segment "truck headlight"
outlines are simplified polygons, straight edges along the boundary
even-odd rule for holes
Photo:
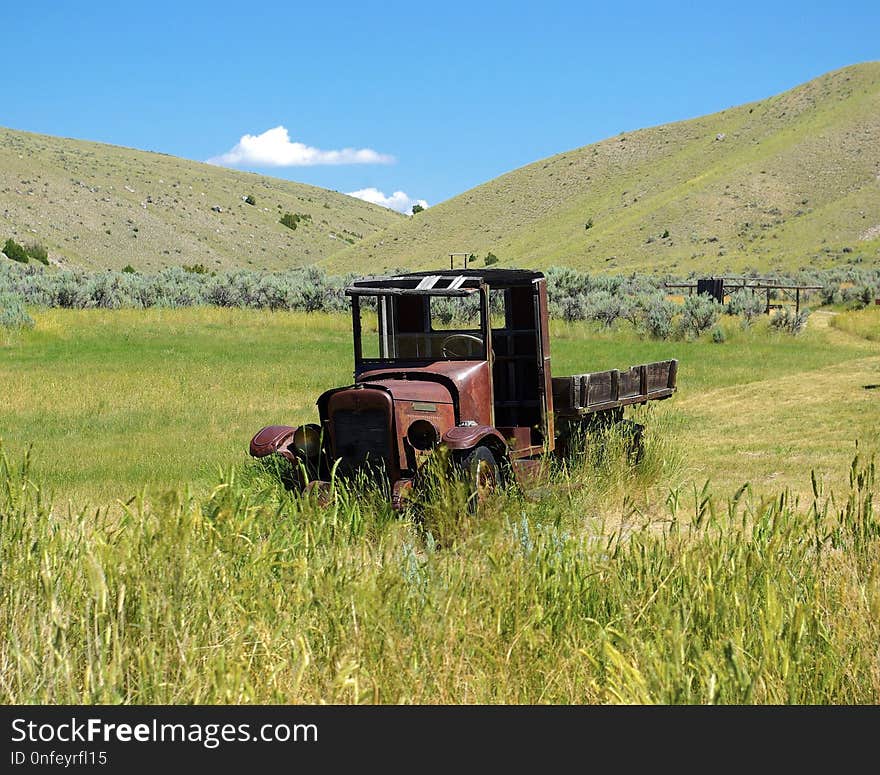
[[[414,449],[425,451],[430,449],[436,445],[439,439],[439,435],[433,424],[424,419],[420,419],[413,422],[409,427],[407,431],[407,438]]]
[[[293,446],[304,456],[309,459],[317,457],[319,455],[321,443],[321,430],[319,426],[315,424],[307,424],[297,428],[293,437]]]

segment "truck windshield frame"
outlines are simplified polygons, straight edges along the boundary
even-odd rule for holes
[[[491,340],[488,285],[482,284],[477,288],[435,289],[430,290],[366,287],[347,290],[352,302],[352,322],[355,366],[406,362],[431,363],[439,361],[488,361],[491,354]],[[446,319],[442,319],[432,305],[434,299],[460,299],[465,302],[474,297],[477,302],[477,321],[462,323],[460,327]],[[365,326],[363,319],[369,313],[375,325]],[[408,309],[407,315],[400,315],[405,305]]]

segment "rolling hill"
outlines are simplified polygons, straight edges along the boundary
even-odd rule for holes
[[[36,241],[48,248],[50,260],[61,265],[119,269],[129,264],[140,270],[155,271],[165,266],[202,264],[208,268],[257,267],[277,269],[315,263],[377,231],[397,224],[406,217],[390,210],[320,188],[153,153],[95,143],[0,129],[0,236],[25,243]],[[295,231],[278,222],[285,212],[301,215]],[[254,197],[254,206],[243,201],[246,196]]]
[[[779,95],[703,117],[627,133],[545,159],[499,177],[429,209],[325,260],[329,269],[357,266],[373,270],[394,267],[426,268],[447,266],[450,251],[475,252],[480,267],[490,251],[498,257],[500,267],[565,265],[589,271],[612,272],[646,270],[676,273],[818,268],[844,261],[880,264],[880,61],[834,71]]]

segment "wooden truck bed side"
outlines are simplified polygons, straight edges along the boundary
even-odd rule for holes
[[[581,417],[589,414],[634,404],[642,404],[652,400],[661,400],[669,397],[675,392],[678,360],[671,360],[638,365],[624,370],[615,369],[563,377],[552,377],[554,413],[561,417]]]

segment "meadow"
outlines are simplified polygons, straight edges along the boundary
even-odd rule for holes
[[[552,323],[553,372],[569,373],[672,357],[680,359],[678,394],[644,413],[648,429],[646,459],[635,467],[613,452],[556,471],[549,487],[526,497],[511,488],[470,518],[458,487],[441,484],[408,515],[396,515],[378,491],[340,487],[328,507],[291,495],[245,457],[248,439],[260,425],[313,419],[316,394],[351,379],[350,331],[346,315],[209,308],[142,310],[34,310],[35,327],[4,335],[2,351],[0,518],[0,702],[802,702],[880,702],[880,539],[874,463],[880,420],[878,393],[863,386],[880,383],[875,311],[815,315],[798,337],[771,331],[763,319],[745,331],[733,316],[722,319],[726,340],[653,341],[620,323],[608,331],[586,322]]]
[[[189,309],[105,310],[46,310],[35,314],[35,328],[7,335],[3,356],[0,434],[13,456],[30,447],[45,485],[58,500],[101,505],[128,499],[146,487],[154,495],[186,485],[203,494],[216,482],[218,468],[246,462],[249,437],[263,425],[315,420],[314,401],[323,390],[352,381],[350,320],[343,314],[276,312],[201,307]],[[880,346],[869,340],[873,312],[848,313],[870,329],[864,337],[827,325],[830,315],[816,313],[807,331],[796,337],[769,331],[764,320],[744,332],[735,317],[722,316],[727,341],[716,345],[707,334],[693,341],[657,341],[644,338],[621,321],[611,331],[587,322],[551,322],[553,373],[577,373],[675,357],[680,360],[679,391],[674,398],[652,409],[648,425],[659,425],[688,452],[680,481],[711,481],[718,492],[732,493],[743,483],[808,492],[810,468],[840,484],[857,440],[869,445],[877,436],[876,395],[862,386],[880,382]]]

